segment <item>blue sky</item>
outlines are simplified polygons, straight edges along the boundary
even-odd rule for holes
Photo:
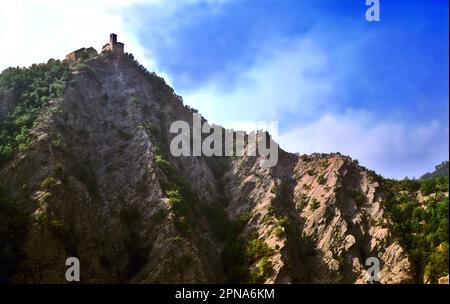
[[[149,68],[164,76],[189,105],[195,106],[210,121],[230,126],[236,120],[279,121],[279,142],[287,151],[304,153],[338,151],[358,159],[365,166],[387,177],[419,176],[447,158],[449,151],[448,81],[449,21],[447,0],[420,1],[416,0],[403,1],[381,0],[381,21],[369,23],[365,19],[365,0],[322,0],[306,1],[284,0],[184,0],[177,1],[148,0],[131,0],[127,1],[82,1],[86,7],[95,6],[95,13],[90,14],[83,10],[78,15],[78,27],[65,26],[57,34],[48,30],[54,44],[58,43],[64,50],[89,43],[101,45],[109,31],[116,31],[128,50]],[[77,13],[77,7],[50,0],[43,0],[49,4],[37,6],[31,17],[53,11],[59,15],[63,24],[70,24],[68,18]],[[36,60],[52,54],[53,49],[37,54],[24,53],[22,58]],[[4,25],[0,29],[0,36],[8,41],[14,38],[1,30]],[[19,60],[11,54],[9,62],[0,62],[0,69],[6,63]],[[53,27],[42,19],[37,27]],[[24,14],[23,9],[16,9],[16,14]],[[23,60],[18,65],[28,64]]]

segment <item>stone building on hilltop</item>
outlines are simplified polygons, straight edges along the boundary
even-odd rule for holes
[[[85,59],[90,58],[97,55],[98,54],[96,50],[92,47],[86,48],[82,48],[72,52],[67,55],[66,54],[66,59],[71,61],[75,61],[81,59]],[[115,54],[123,54],[124,52],[124,43],[118,42],[117,41],[117,35],[113,33],[110,34],[110,39],[109,43],[105,44],[102,49],[102,52],[111,52]]]
[[[102,52],[110,51],[116,54],[123,54],[124,52],[124,43],[118,42],[117,41],[117,35],[113,33],[111,34],[110,35],[110,39],[109,43],[105,44],[102,49]]]
[[[89,58],[97,55],[97,51],[92,47],[86,48],[83,47],[83,48],[77,50],[70,53],[66,56],[66,59],[69,60],[73,61],[78,60],[84,58]]]

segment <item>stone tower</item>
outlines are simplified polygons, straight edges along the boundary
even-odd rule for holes
[[[117,35],[113,33],[111,33],[109,43],[103,46],[102,51],[110,51],[116,54],[123,54],[124,52],[124,44],[120,42],[117,42]]]
[[[117,44],[117,35],[113,33],[111,33],[110,36],[110,42],[109,42],[112,47],[114,48],[115,44]]]

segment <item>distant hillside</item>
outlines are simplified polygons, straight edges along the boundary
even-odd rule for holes
[[[440,277],[448,275],[448,268],[449,254],[448,250],[449,216],[449,177],[437,176],[423,180],[410,179],[396,180],[385,180],[383,184],[387,198],[385,206],[393,218],[394,223],[393,230],[394,236],[399,238],[401,243],[410,255],[414,266],[416,283],[436,283]]]
[[[420,179],[424,180],[429,179],[440,176],[447,177],[449,176],[449,161],[445,161],[435,167],[435,171],[430,173],[430,172],[423,175]]]

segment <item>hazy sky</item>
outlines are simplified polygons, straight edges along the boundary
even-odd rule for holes
[[[448,0],[418,1],[381,1],[381,22],[369,23],[365,20],[365,0],[306,1],[290,0],[147,0],[63,1],[59,0],[27,1],[2,1],[0,16],[0,38],[1,44],[0,71],[9,66],[25,66],[52,58],[64,58],[66,53],[83,46],[94,46],[98,51],[107,40],[110,32],[116,32],[128,51],[147,67],[165,77],[188,104],[198,109],[210,122],[223,123],[231,120],[278,120],[281,146],[289,151],[302,153],[339,151],[359,160],[361,164],[388,177],[419,176],[449,157],[449,87]]]

